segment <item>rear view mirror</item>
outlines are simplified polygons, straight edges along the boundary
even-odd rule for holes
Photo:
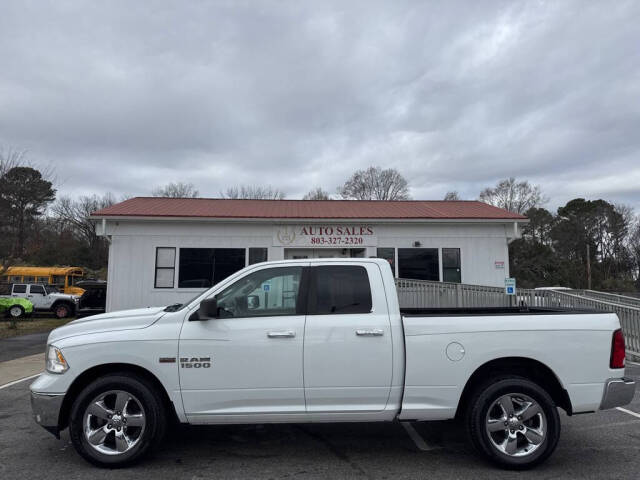
[[[198,311],[198,316],[200,320],[204,320],[212,318],[218,318],[218,307],[216,298],[209,298],[211,299],[206,299],[201,302]]]

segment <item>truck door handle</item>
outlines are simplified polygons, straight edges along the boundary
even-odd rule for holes
[[[382,329],[359,329],[354,333],[359,336],[382,336],[384,332]]]
[[[295,337],[295,332],[293,331],[271,331],[273,332],[268,332],[267,335],[270,338],[290,338]]]

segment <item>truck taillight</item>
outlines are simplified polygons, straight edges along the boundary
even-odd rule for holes
[[[610,362],[610,368],[614,369],[625,368],[625,345],[624,338],[621,328],[613,332],[611,353]]]

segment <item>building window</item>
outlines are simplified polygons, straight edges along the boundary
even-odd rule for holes
[[[174,288],[175,266],[176,247],[157,247],[156,250],[155,275],[154,286],[156,288]]]
[[[268,255],[268,248],[249,248],[249,260],[248,264],[251,265],[253,264],[267,261]]]
[[[181,248],[179,262],[179,277],[178,288],[209,288],[239,270],[245,267],[245,249],[231,248]]]
[[[443,282],[461,283],[461,271],[460,248],[443,248],[442,251],[443,275]]]
[[[261,269],[242,278],[228,287],[216,296],[221,317],[246,317],[293,315],[304,306],[298,306],[298,296],[302,271],[302,267],[282,267]]]
[[[391,247],[385,247],[381,248],[377,248],[377,258],[381,258],[387,260],[389,263],[392,271],[395,277],[395,248]]]
[[[400,278],[439,281],[439,254],[437,248],[398,248],[398,272]]]
[[[368,276],[365,268],[360,266],[320,266],[312,268],[313,277],[310,293],[310,304],[309,313],[322,315],[343,314],[370,313],[372,308],[372,298]]]

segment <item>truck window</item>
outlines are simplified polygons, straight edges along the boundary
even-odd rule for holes
[[[347,314],[370,313],[372,308],[372,299],[369,279],[365,268],[361,266],[321,266],[312,268],[313,274],[310,295],[310,302],[309,313],[322,315],[331,314]]]
[[[27,285],[21,284],[17,284],[13,286],[13,293],[26,293],[27,289]]]
[[[298,296],[303,267],[281,267],[264,269],[245,276],[228,287],[216,296],[223,317],[248,317],[286,315],[295,315],[298,310]]]
[[[30,293],[32,294],[36,294],[45,295],[45,290],[43,286],[41,285],[31,285],[30,288]]]

